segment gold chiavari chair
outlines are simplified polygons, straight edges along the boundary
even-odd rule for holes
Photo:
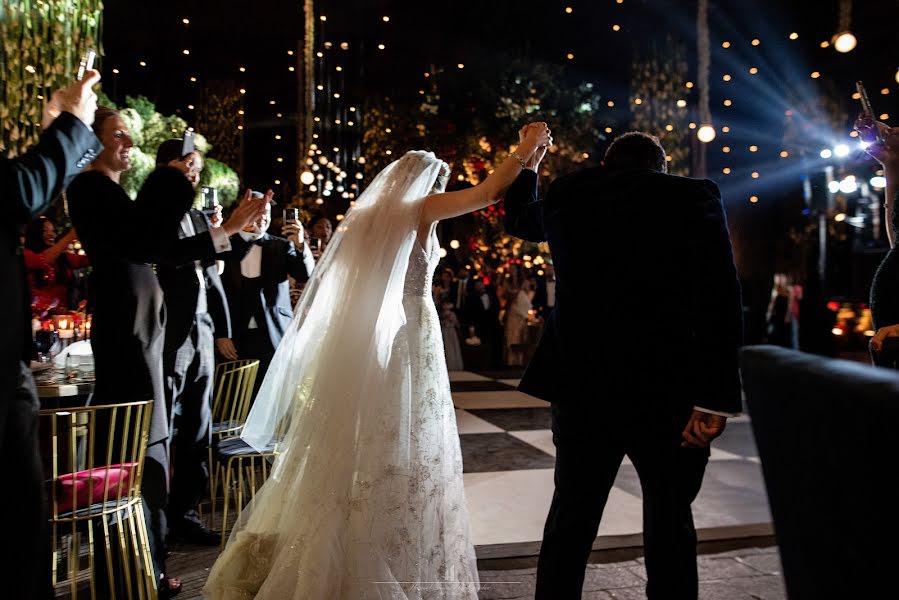
[[[214,447],[226,439],[237,437],[246,421],[253,398],[253,393],[259,365],[258,359],[225,362],[217,365],[214,380],[214,392],[212,408],[212,431],[213,443],[209,449],[209,478],[211,507],[210,526],[215,519],[219,483],[224,469],[214,459]]]
[[[222,440],[216,449],[217,468],[222,468],[224,474],[223,489],[222,528],[222,548],[227,541],[229,525],[229,509],[232,503],[236,512],[235,521],[240,519],[242,511],[249,503],[269,477],[273,462],[279,454],[282,439],[289,427],[290,416],[281,420],[272,442],[263,452],[259,452],[238,437]]]
[[[152,400],[124,404],[45,410],[40,412],[43,451],[51,512],[50,523],[53,541],[52,574],[54,586],[73,600],[82,597],[122,600],[156,600],[157,592],[141,495],[141,484],[152,409]]]

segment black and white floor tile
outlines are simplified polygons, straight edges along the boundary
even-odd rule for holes
[[[550,410],[547,403],[517,391],[518,380],[493,378],[469,372],[451,372],[450,376],[464,463],[466,491],[470,511],[473,537],[480,558],[519,556],[537,551],[553,490],[554,449],[550,427]],[[700,540],[771,535],[770,516],[759,463],[748,418],[733,418],[712,451],[702,490],[692,508]],[[633,466],[625,459],[611,494],[595,545],[597,549],[640,545],[642,527],[642,509],[639,482]]]

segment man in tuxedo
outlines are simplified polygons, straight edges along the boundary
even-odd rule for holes
[[[481,363],[478,368],[487,369],[495,368],[498,364],[498,357],[502,354],[501,331],[499,319],[500,306],[495,292],[491,287],[486,285],[483,279],[477,278],[470,290],[464,314],[463,321],[475,327],[475,331],[481,343],[481,348],[477,355],[480,359]],[[468,337],[467,327],[464,333],[464,337]]]
[[[216,335],[230,336],[229,311],[210,309],[210,305],[228,307],[215,258],[208,256],[180,266],[159,263],[156,272],[165,297],[166,321],[163,360],[166,400],[170,422],[169,432],[172,448],[172,471],[167,512],[170,538],[197,544],[214,546],[220,544],[220,536],[202,525],[196,509],[208,482],[207,450],[211,439],[211,409],[214,369],[214,340]],[[186,176],[196,190],[202,168],[202,158],[196,151],[181,157],[183,142],[180,138],[162,142],[157,152],[157,166],[186,167]],[[210,220],[200,211],[192,208],[183,216],[178,234],[181,239],[195,236],[212,230]]]
[[[624,455],[632,460],[643,490],[645,556],[649,599],[697,599],[696,538],[690,506],[700,488],[712,441],[725,429],[726,417],[738,414],[742,409],[737,354],[742,335],[740,290],[719,191],[713,182],[667,175],[665,152],[656,138],[639,132],[619,136],[609,147],[602,167],[582,169],[552,182],[543,200],[538,200],[536,169],[546,150],[538,151],[506,195],[506,229],[512,235],[535,242],[549,241],[557,276],[556,301],[540,343],[518,389],[551,402],[553,438],[556,447],[555,492],[545,527],[538,567],[536,598],[559,600],[580,598],[586,564],[608,496]]]
[[[29,366],[33,351],[31,336],[31,299],[26,280],[18,227],[40,216],[75,176],[100,153],[102,146],[91,128],[96,110],[97,97],[92,88],[101,78],[97,71],[88,71],[82,80],[53,95],[44,112],[43,133],[36,145],[15,159],[0,159],[0,193],[8,216],[0,227],[0,307],[8,320],[0,347],[0,452],[7,481],[14,482],[0,496],[0,515],[4,515],[8,524],[7,534],[15,543],[0,561],[0,574],[5,596],[12,598],[52,598],[48,539],[46,535],[43,489],[44,484],[37,437],[39,402]]]
[[[245,256],[232,255],[226,258],[222,279],[230,313],[233,335],[217,335],[216,347],[221,355],[228,360],[245,359],[260,359],[260,365],[255,388],[260,386],[274,353],[291,321],[293,314],[290,300],[289,277],[301,282],[307,282],[314,267],[312,252],[305,242],[302,224],[293,221],[285,223],[283,231],[287,239],[267,233],[271,220],[270,208],[257,223],[239,234],[252,245]]]

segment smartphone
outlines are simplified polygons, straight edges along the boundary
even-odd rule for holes
[[[870,101],[869,97],[863,84],[861,81],[856,81],[856,88],[859,95],[863,111],[869,114],[872,121],[876,119],[876,115]],[[874,130],[867,135],[868,141],[884,142],[883,138],[879,128],[874,124],[870,129]]]
[[[77,76],[78,82],[83,80],[87,70],[93,69],[97,54],[94,49],[88,49],[83,56],[79,65]]]
[[[195,151],[194,136],[193,132],[189,130],[185,130],[183,134],[182,140],[182,145],[181,154],[182,158],[183,158]]]
[[[299,222],[299,208],[285,208],[283,212],[283,216],[284,224],[293,223]]]
[[[219,204],[217,190],[218,189],[206,186],[201,187],[201,211],[212,213]]]

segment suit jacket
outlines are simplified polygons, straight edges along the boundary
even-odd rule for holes
[[[679,177],[648,170],[609,170],[601,167],[581,170],[552,181],[544,200],[537,199],[537,174],[525,169],[506,194],[506,228],[510,234],[533,242],[548,241],[556,271],[556,304],[519,389],[552,402],[579,401],[589,373],[598,396],[611,396],[650,411],[662,410],[680,417],[695,406],[715,411],[738,413],[742,409],[737,353],[742,340],[742,311],[740,289],[719,190],[713,182]]]
[[[243,292],[244,281],[241,272],[240,264],[245,255],[230,254],[225,260],[225,268],[221,278],[229,310],[233,337],[238,338],[245,334],[251,316],[256,317],[258,327],[267,332],[273,348],[277,348],[293,316],[290,299],[288,275],[301,282],[308,281],[314,265],[310,252],[298,252],[293,242],[267,233],[255,243],[262,247],[259,283],[261,287],[258,294],[253,296],[254,305],[248,305]]]
[[[0,230],[0,311],[8,318],[0,345],[0,369],[3,373],[3,390],[10,390],[6,377],[17,377],[20,360],[29,361],[33,352],[31,337],[30,316],[31,297],[26,282],[18,227],[43,213],[80,170],[90,163],[103,148],[91,129],[72,114],[62,113],[42,135],[36,145],[24,154],[14,159],[0,159],[0,193],[6,214]]]
[[[499,318],[500,307],[498,299],[494,290],[490,287],[486,287],[486,292],[490,300],[490,307],[485,309],[480,296],[476,293],[473,281],[468,288],[468,296],[463,318],[465,322],[475,325],[479,337],[484,338],[488,337],[498,332],[500,327]]]
[[[178,349],[189,335],[196,312],[200,284],[196,273],[194,261],[181,264],[162,262],[157,267],[157,275],[164,294],[167,317],[165,331],[165,353],[172,352]],[[218,270],[216,255],[210,254],[206,247],[198,259],[201,263],[206,286],[207,302],[207,310],[213,318],[216,337],[231,337],[230,315],[227,309],[227,301]],[[200,211],[192,208],[188,211],[196,236],[208,234],[211,227],[208,218]],[[240,236],[232,236],[232,246],[240,245],[241,249],[231,249],[242,256],[242,250],[249,247],[238,241]],[[179,226],[178,239],[187,239],[187,234]]]

